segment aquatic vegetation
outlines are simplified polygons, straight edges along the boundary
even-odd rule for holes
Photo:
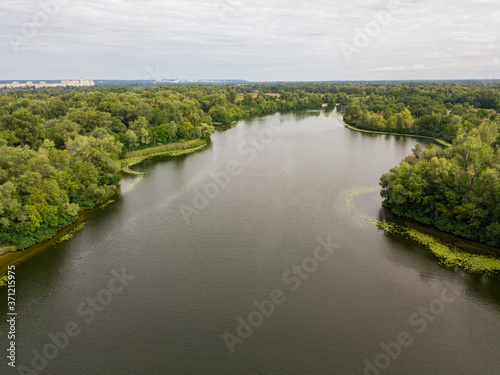
[[[381,189],[378,187],[374,187],[370,188],[360,188],[351,190],[346,192],[346,197],[344,203],[344,210],[359,227],[364,228],[372,227],[377,226],[378,220],[366,214],[360,212],[354,204],[353,201],[354,197],[376,191]]]
[[[114,199],[111,199],[107,201],[107,202],[100,206],[101,210],[102,209],[106,207],[112,203],[116,202],[115,201]]]
[[[2,274],[4,275],[0,275],[0,287],[6,286],[8,281],[8,277],[7,274]]]
[[[57,243],[60,243],[66,241],[70,239],[86,225],[86,223],[81,223],[74,228],[65,235],[60,237]]]
[[[450,268],[457,267],[468,270],[488,272],[496,271],[500,270],[500,259],[488,256],[475,254],[467,253],[450,244],[444,242],[431,235],[424,233],[413,228],[409,228],[386,221],[378,221],[377,227],[387,233],[399,235],[412,240],[428,248],[435,255],[439,258],[441,264]]]
[[[440,240],[434,236],[423,232],[413,228],[407,227],[388,221],[378,220],[366,214],[361,213],[356,207],[353,202],[353,198],[357,196],[378,190],[378,186],[377,188],[355,189],[347,192],[344,203],[344,207],[349,215],[353,220],[355,224],[362,228],[375,227],[383,231],[387,234],[402,236],[422,245],[431,251],[439,260],[440,264],[448,268],[458,268],[475,271],[486,272],[494,272],[500,270],[500,259],[490,256],[468,253],[461,250],[453,245]]]

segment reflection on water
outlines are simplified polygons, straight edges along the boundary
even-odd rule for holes
[[[364,374],[367,360],[374,362],[384,343],[392,342],[401,331],[410,331],[414,340],[382,373],[389,374],[495,374],[500,366],[498,354],[500,311],[499,278],[442,268],[431,253],[408,239],[387,235],[373,226],[360,227],[345,208],[346,191],[376,187],[380,176],[409,154],[419,139],[360,133],[347,130],[333,114],[317,111],[268,116],[241,121],[226,131],[216,133],[207,149],[185,157],[150,159],[133,168],[148,173],[141,179],[126,179],[114,204],[88,214],[86,227],[69,241],[48,246],[18,266],[17,305],[21,317],[18,322],[18,363],[30,366],[34,350],[42,353],[51,333],[60,332],[68,322],[77,322],[83,331],[47,364],[45,374]],[[229,333],[238,337],[238,318],[245,319],[277,289],[287,297],[249,337],[236,344],[231,355],[222,335]],[[86,324],[77,308],[109,286],[111,272],[124,270],[136,277]],[[448,284],[461,293],[420,335],[409,322],[410,316],[439,297]],[[312,272],[288,275],[300,279],[300,287],[293,291],[282,275],[309,260],[319,238],[329,238],[340,246]],[[375,219],[385,215],[376,190],[352,199],[358,211]],[[219,181],[217,193],[207,197],[207,186],[212,188],[231,161],[242,169],[225,183]],[[262,143],[262,129],[272,129],[273,123],[285,126]],[[188,224],[182,207],[193,208]],[[0,334],[5,338],[5,329],[2,325]],[[260,140],[257,148],[252,139]],[[5,316],[5,303],[0,311]]]

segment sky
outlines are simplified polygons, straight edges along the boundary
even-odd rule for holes
[[[414,79],[472,79],[483,80],[500,79],[500,1],[492,0],[264,0],[0,0],[0,80],[75,79],[81,77],[89,79],[242,79],[252,81],[397,80]]]

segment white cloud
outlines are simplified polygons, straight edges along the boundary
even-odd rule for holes
[[[442,60],[449,59],[450,57],[450,55],[442,52],[440,51],[436,51],[428,53],[422,57],[424,58],[422,59],[431,60]]]
[[[460,57],[469,58],[484,58],[498,56],[499,54],[499,49],[492,45],[492,44],[488,44],[484,46],[475,46],[467,50],[463,50],[460,54]]]
[[[38,1],[19,0],[0,3],[0,12],[3,16],[0,30],[0,79],[59,79],[63,71],[67,79],[89,73],[94,78],[142,79],[147,67],[159,65],[174,76],[190,78],[238,78],[254,80],[321,80],[342,79],[473,78],[480,73],[490,74],[493,60],[500,58],[498,46],[500,3],[496,0],[459,1],[401,0],[402,5],[358,53],[352,55],[351,61],[346,61],[339,46],[342,41],[354,45],[357,32],[376,19],[380,12],[386,11],[390,0],[352,0],[348,2],[337,0],[314,0],[306,2],[295,0],[141,0],[70,0],[41,27],[37,28],[36,36],[23,43],[16,55],[8,39],[9,34],[23,35],[23,27],[41,10]],[[453,69],[444,68],[444,64],[453,64]]]

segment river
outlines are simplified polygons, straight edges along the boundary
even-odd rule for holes
[[[376,218],[383,216],[377,185],[381,175],[400,162],[420,139],[360,133],[345,128],[337,116],[320,110],[246,119],[227,130],[215,133],[208,147],[190,156],[148,160],[133,168],[148,173],[144,178],[125,178],[114,202],[87,215],[85,227],[68,241],[47,245],[16,266],[16,370],[7,367],[6,350],[2,350],[2,374],[16,374],[31,368],[41,374],[61,375],[214,374],[304,375],[313,374],[498,374],[500,370],[500,277],[443,268],[429,251],[410,240],[384,233],[361,218],[367,215]],[[7,331],[2,323],[0,342],[6,343]],[[1,302],[0,316],[7,316],[6,302]],[[1,300],[6,301],[7,288],[0,288]]]

